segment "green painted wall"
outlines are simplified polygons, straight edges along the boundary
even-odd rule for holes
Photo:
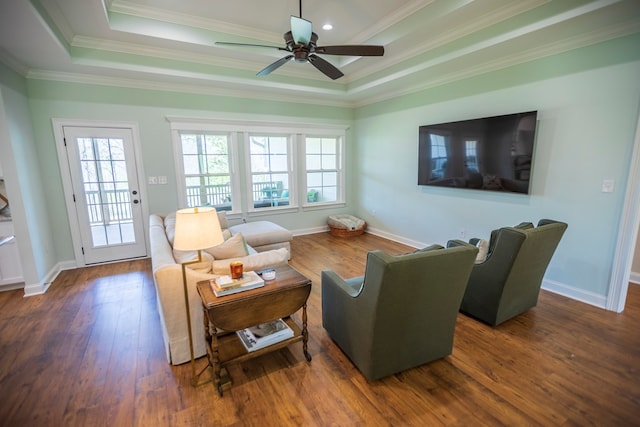
[[[353,113],[351,109],[279,102],[242,99],[217,96],[186,94],[124,88],[118,88],[35,80],[28,82],[29,97],[39,156],[47,161],[42,164],[43,185],[47,198],[48,211],[53,223],[68,223],[51,119],[95,120],[135,122],[139,128],[144,169],[146,176],[168,176],[168,185],[147,185],[148,207],[150,213],[168,213],[178,208],[176,179],[170,128],[167,116],[175,116],[197,118],[230,119],[278,117],[279,120],[303,123],[323,123],[351,125]],[[323,226],[329,213],[325,210],[313,210],[300,212],[265,217],[293,230],[301,230]],[[73,246],[69,230],[64,227],[57,227],[53,230],[57,254],[60,260],[73,260]],[[350,153],[355,142],[351,132],[347,130],[347,162],[351,157]],[[350,173],[347,178],[349,183],[355,182]],[[348,211],[349,205],[338,212]],[[146,186],[146,177],[140,183]]]
[[[55,247],[52,257],[59,263],[74,258],[51,122],[52,118],[135,122],[139,126],[145,175],[150,176],[167,175],[168,186],[147,186],[149,212],[167,212],[177,208],[174,162],[167,116],[224,118],[273,117],[294,121],[350,125],[347,135],[348,206],[338,212],[355,213],[365,218],[376,231],[417,245],[447,241],[465,231],[466,237],[487,237],[492,228],[547,217],[568,221],[569,228],[547,273],[547,283],[601,305],[607,292],[618,225],[621,212],[640,99],[640,36],[630,36],[394,99],[354,109],[204,95],[35,80],[26,81],[26,99],[33,128],[32,153],[22,155],[31,166],[39,168],[40,206],[44,206],[52,228],[39,227]],[[534,109],[540,111],[532,195],[526,196],[469,192],[417,187],[417,133],[419,125]],[[267,217],[295,231],[322,226],[330,212],[321,210]],[[601,193],[602,179],[614,179],[617,187],[613,193]],[[23,86],[23,80],[11,78],[4,86]],[[40,257],[50,259],[48,251]]]
[[[14,230],[19,251],[25,284],[33,292],[39,292],[49,274],[57,262],[47,210],[46,196],[41,185],[42,181],[40,173],[40,159],[34,138],[25,81],[22,77],[0,64],[0,160],[10,201]],[[63,222],[61,229],[66,228]]]
[[[569,227],[547,272],[548,285],[600,304],[607,294],[619,223],[623,204],[640,100],[640,61],[636,61],[513,86],[507,82],[504,89],[496,89],[504,72],[463,82],[459,86],[470,88],[467,96],[455,90],[450,98],[435,95],[431,91],[388,102],[358,110],[355,128],[358,136],[355,167],[358,212],[373,228],[414,241],[418,244],[445,243],[449,239],[458,238],[463,230],[466,238],[475,237],[487,238],[493,228],[546,218],[567,221]],[[418,126],[424,125],[538,109],[538,128],[533,173],[532,194],[528,196],[480,192],[474,190],[421,187],[417,185]],[[614,179],[616,185],[614,193],[601,193],[603,179]],[[416,105],[421,96],[435,101]],[[483,84],[490,90],[478,94]]]

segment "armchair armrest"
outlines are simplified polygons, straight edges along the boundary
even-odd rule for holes
[[[353,354],[354,347],[371,348],[371,335],[362,332],[371,328],[371,309],[362,298],[361,292],[363,288],[364,276],[345,280],[341,278],[333,271],[326,270],[321,272],[322,302],[322,320],[323,326],[334,340],[341,343],[348,354]]]
[[[365,276],[361,276],[349,279],[342,279],[338,274],[330,270],[326,270],[322,272],[322,283],[326,282],[328,286],[332,286],[344,292],[351,297],[357,296],[360,292],[362,288],[362,284]]]

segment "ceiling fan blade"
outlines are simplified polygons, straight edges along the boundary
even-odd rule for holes
[[[293,55],[288,55],[276,61],[257,73],[257,76],[264,76],[269,74],[277,69],[293,58]]]
[[[320,71],[333,80],[335,80],[345,75],[338,69],[330,63],[322,58],[311,53],[308,57],[308,61],[315,67]]]
[[[384,56],[384,46],[370,45],[338,45],[336,46],[324,46],[315,48],[315,53],[336,55],[357,56]]]
[[[298,17],[291,15],[291,30],[295,43],[298,44],[308,45],[308,44],[311,39],[312,31],[312,23],[309,21],[300,17]]]
[[[253,44],[240,43],[228,42],[215,42],[216,45],[226,46],[243,47],[249,47],[268,48],[280,50],[284,51],[288,51],[287,49],[280,46],[263,45]]]

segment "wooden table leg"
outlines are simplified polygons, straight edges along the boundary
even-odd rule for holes
[[[308,339],[307,316],[307,305],[306,302],[303,306],[302,319],[302,336],[303,348],[303,352],[307,361],[310,362],[312,358],[308,350]]]
[[[211,350],[212,356],[213,372],[214,384],[217,389],[220,396],[223,396],[221,377],[221,364],[219,359],[218,340],[218,336],[217,329],[215,325],[211,325],[212,333],[212,341]]]
[[[205,307],[203,315],[203,325],[205,333],[205,342],[207,362],[208,366],[204,369],[208,369],[211,377],[211,382],[215,384],[215,381],[213,369],[211,343],[212,345],[211,325],[208,314],[208,311]]]

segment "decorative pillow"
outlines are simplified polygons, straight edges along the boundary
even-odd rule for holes
[[[503,189],[500,178],[495,175],[483,175],[483,184],[482,188],[484,189],[491,190],[501,190]]]
[[[243,271],[253,271],[260,270],[265,268],[287,263],[289,256],[287,248],[280,248],[278,249],[261,252],[247,256],[229,259],[219,260],[214,260],[212,264],[212,273],[215,274],[224,275],[229,274],[229,264],[234,261],[241,261],[243,264]]]
[[[476,264],[484,262],[487,256],[489,243],[488,241],[480,238],[476,244],[476,248],[477,246],[479,250],[475,261]]]
[[[242,233],[238,233],[219,245],[204,250],[212,255],[216,259],[225,260],[227,259],[248,256],[249,252]]]
[[[201,261],[199,262],[187,265],[187,268],[203,273],[209,273],[212,267],[213,257],[208,252],[201,251]],[[197,251],[185,251],[173,250],[173,255],[176,263],[181,264],[185,262],[197,259]]]

